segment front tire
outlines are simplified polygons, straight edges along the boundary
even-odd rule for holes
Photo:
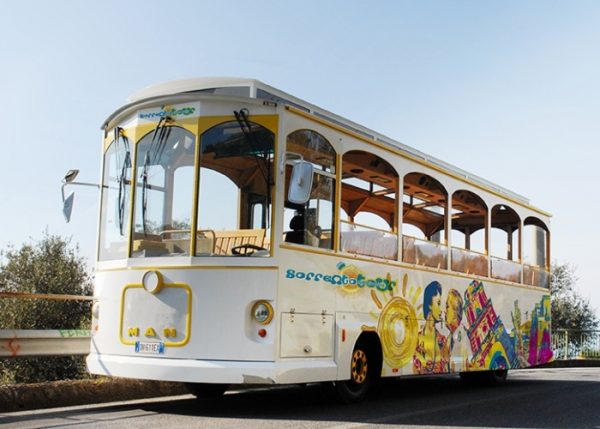
[[[374,371],[376,364],[371,352],[364,346],[357,345],[352,353],[351,368],[351,378],[348,380],[335,381],[334,384],[336,392],[340,400],[345,403],[355,403],[361,401],[365,397],[371,386],[375,378]]]

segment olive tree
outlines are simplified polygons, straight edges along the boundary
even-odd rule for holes
[[[580,295],[576,288],[578,279],[575,272],[575,268],[566,262],[565,264],[555,264],[553,268],[550,282],[551,298],[551,313],[553,329],[588,330],[597,328],[600,322],[589,302]]]
[[[91,280],[85,261],[79,254],[78,246],[71,246],[69,239],[45,233],[41,240],[24,244],[20,248],[10,247],[0,253],[0,292],[20,292],[32,294],[52,294],[91,295],[92,291]],[[0,301],[0,329],[89,329],[90,317],[90,301],[61,301],[42,299],[18,298],[2,297]],[[0,381],[5,383],[46,381],[50,380],[80,378],[85,375],[85,368],[82,357],[62,357],[10,358],[0,360]]]

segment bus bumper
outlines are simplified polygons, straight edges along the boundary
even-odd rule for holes
[[[94,374],[131,378],[167,381],[230,384],[282,384],[327,381],[335,380],[337,375],[337,366],[332,359],[289,359],[265,362],[176,359],[139,356],[101,355],[92,353],[88,355],[86,360],[89,371]]]

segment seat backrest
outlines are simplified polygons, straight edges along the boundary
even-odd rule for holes
[[[303,230],[299,230],[295,231],[290,231],[285,234],[285,242],[299,244],[304,244],[305,231]]]
[[[264,247],[265,229],[241,229],[237,230],[215,231],[215,247],[214,252],[218,255],[231,255],[231,248],[244,244],[252,244],[260,247]]]

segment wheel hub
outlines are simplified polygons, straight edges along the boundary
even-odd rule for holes
[[[364,383],[367,377],[368,369],[367,357],[363,350],[358,349],[354,351],[352,358],[351,373],[352,379],[356,384],[360,384]]]

